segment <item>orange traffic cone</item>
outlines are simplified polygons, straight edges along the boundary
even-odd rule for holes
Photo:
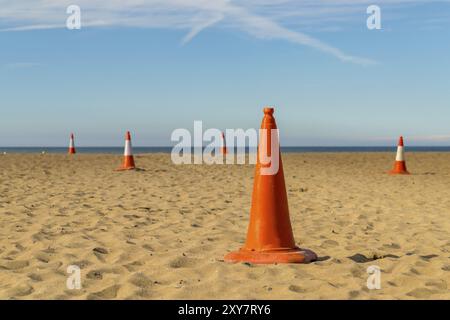
[[[271,156],[271,144],[274,143],[272,139],[278,139],[278,134],[274,138],[270,129],[277,129],[275,120],[273,116],[274,108],[265,108],[261,129],[266,129],[267,144],[261,141],[258,147],[258,153],[255,174],[251,210],[246,242],[243,248],[235,252],[230,253],[225,256],[225,262],[248,262],[258,264],[287,263],[307,263],[317,259],[316,254],[309,250],[296,247],[289,215],[288,202],[285,184],[283,168],[280,153],[278,153],[278,159],[273,160],[271,164],[266,165],[261,163],[259,148],[268,148],[266,155]],[[278,170],[275,174],[269,175],[261,175],[261,169],[269,167],[278,160]],[[274,141],[278,144],[278,140]]]
[[[221,154],[225,155],[226,154],[228,153],[226,145],[225,135],[222,131],[221,135],[222,139]]]
[[[123,163],[121,167],[116,170],[120,171],[127,170],[131,170],[135,169],[135,165],[134,158],[132,153],[131,136],[129,131],[127,131],[125,139],[124,158],[124,159]]]
[[[402,135],[399,139],[397,153],[395,164],[393,170],[388,173],[393,174],[391,175],[401,174],[405,175],[410,174],[407,170],[406,165],[404,153],[404,143]]]
[[[74,134],[72,133],[71,132],[69,147],[68,153],[71,154],[75,154],[76,152],[74,142]]]

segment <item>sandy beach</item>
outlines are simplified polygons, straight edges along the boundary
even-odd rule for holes
[[[288,193],[291,220],[297,245],[316,251],[320,261],[301,265],[270,265],[230,264],[223,262],[224,255],[239,248],[245,240],[250,208],[254,165],[173,165],[168,154],[137,155],[135,159],[140,171],[115,172],[123,158],[119,155],[5,154],[0,157],[0,299],[450,299],[450,153],[407,153],[407,163],[412,176],[390,176],[385,173],[392,168],[395,153],[309,153],[305,154],[283,154],[284,169]],[[82,289],[70,291],[66,286],[68,265],[78,265],[81,269]],[[366,285],[367,269],[371,264],[381,268],[381,290],[369,290]]]

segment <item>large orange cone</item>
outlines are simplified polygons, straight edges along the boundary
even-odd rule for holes
[[[124,158],[123,163],[121,167],[116,170],[120,171],[127,170],[131,170],[135,169],[135,165],[134,158],[132,153],[131,136],[130,132],[128,131],[127,131],[125,139]]]
[[[225,135],[222,131],[221,136],[221,143],[222,143],[220,151],[222,152],[220,153],[224,155],[228,153],[226,145]]]
[[[75,134],[71,133],[69,145],[69,148],[68,153],[71,154],[75,154],[76,152],[74,142],[74,135]]]
[[[309,250],[301,249],[296,246],[293,234],[289,215],[288,202],[285,184],[283,169],[280,152],[277,159],[272,159],[272,163],[266,165],[261,163],[260,153],[258,152],[255,174],[251,210],[246,242],[244,246],[238,251],[227,254],[225,257],[225,262],[248,262],[258,264],[289,263],[307,263],[317,259],[316,254]],[[278,143],[278,133],[274,138],[271,129],[277,129],[275,120],[273,116],[274,108],[265,108],[261,129],[267,129],[266,134],[267,140],[261,139],[258,147],[258,151],[262,148],[268,149],[266,155],[271,156],[271,143]],[[261,169],[270,167],[278,159],[278,171],[274,174],[264,175],[261,174]]]
[[[399,139],[397,153],[394,169],[389,172],[391,175],[401,174],[405,175],[410,174],[407,170],[406,165],[404,153],[404,143],[402,135]]]

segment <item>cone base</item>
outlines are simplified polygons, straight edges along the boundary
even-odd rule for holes
[[[121,171],[132,170],[136,169],[136,168],[133,155],[124,155],[124,160],[122,163],[122,165],[115,171]]]
[[[235,263],[240,262],[247,262],[255,264],[264,264],[287,263],[309,263],[313,261],[317,260],[317,256],[312,250],[297,248],[292,249],[286,249],[267,251],[252,251],[244,249],[227,254],[224,259],[225,262]]]
[[[137,168],[135,167],[121,167],[115,170],[116,171],[123,171],[134,170]]]
[[[401,172],[393,170],[388,172],[390,175],[410,175],[411,173],[407,171],[399,171]]]
[[[393,170],[389,171],[389,174],[394,175],[408,175],[410,174],[407,169],[405,161],[396,161],[394,165],[394,166]]]

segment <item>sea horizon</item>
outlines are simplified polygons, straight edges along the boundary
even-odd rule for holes
[[[287,147],[281,147],[281,153],[342,153],[347,152],[351,153],[366,152],[372,153],[383,152],[395,152],[397,146],[285,146]],[[0,147],[0,153],[26,153],[31,154],[44,152],[58,154],[67,153],[68,147]],[[124,146],[98,147],[92,146],[90,147],[76,147],[77,153],[96,154],[123,154]],[[157,153],[171,153],[173,147],[169,146],[150,147],[148,146],[134,146],[133,150],[135,154]],[[410,146],[405,149],[409,152],[450,152],[450,146]],[[239,148],[234,151],[239,154],[244,151],[248,154],[250,148]],[[254,148],[250,150],[255,150]]]

